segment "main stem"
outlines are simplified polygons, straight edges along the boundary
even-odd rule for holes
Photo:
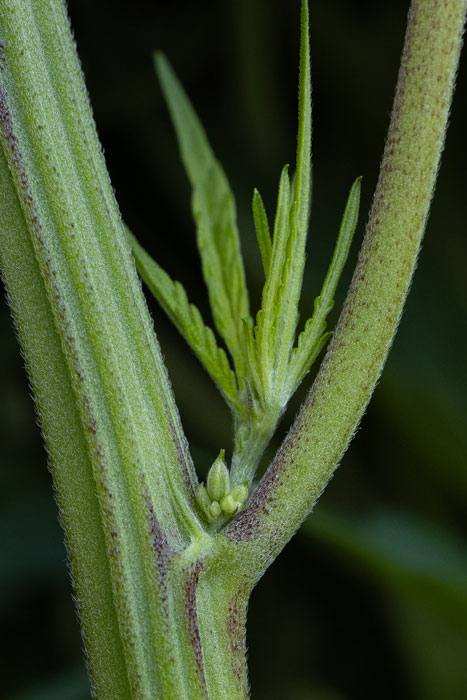
[[[235,700],[248,694],[243,640],[246,599],[243,582],[217,539],[204,532],[194,506],[194,488],[196,481],[176,409],[99,146],[62,0],[0,0],[0,263],[26,361],[52,469],[66,540],[94,696],[102,700]]]

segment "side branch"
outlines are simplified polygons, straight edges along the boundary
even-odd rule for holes
[[[415,266],[428,214],[443,145],[462,41],[462,35],[467,5],[466,0],[413,0],[409,14],[407,32],[390,125],[380,173],[364,241],[349,293],[331,344],[309,395],[289,434],[259,485],[248,506],[224,531],[227,539],[243,544],[239,549],[254,582],[282,549],[312,508],[338,464],[365,410],[382,369],[400,318]]]

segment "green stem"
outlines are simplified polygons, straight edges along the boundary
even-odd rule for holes
[[[54,477],[55,491],[65,532],[84,644],[87,651],[88,666],[98,698],[130,697],[125,660],[112,593],[112,581],[91,464],[77,406],[70,382],[67,368],[42,279],[33,251],[29,234],[3,153],[0,149],[0,264],[19,338],[22,347]]]
[[[408,25],[392,116],[379,179],[359,260],[341,317],[313,387],[285,442],[260,483],[248,506],[225,530],[225,537],[241,545],[242,560],[254,576],[259,577],[282,549],[312,508],[335,469],[357,427],[375,387],[398,325],[415,266],[428,213],[443,145],[460,51],[467,3],[463,0],[413,0],[409,14]]]
[[[0,3],[0,38],[2,45],[0,84],[0,134],[8,171],[2,154],[2,205],[10,221],[2,229],[2,269],[24,349],[52,467],[65,530],[94,689],[98,697],[189,697],[189,679],[196,676],[196,658],[187,637],[184,654],[177,627],[180,614],[176,594],[166,582],[168,565],[202,530],[193,508],[193,488],[196,481],[163,363],[128,247],[97,137],[62,0],[14,0]]]
[[[259,424],[250,425],[243,423],[235,430],[235,441],[231,467],[231,485],[233,486],[247,482],[250,487],[260,461],[277,427],[281,411],[274,412],[269,406],[261,417]]]
[[[0,4],[0,39],[2,43],[2,66],[0,76],[0,203],[3,213],[0,225],[0,262],[26,359],[50,459],[70,559],[93,689],[96,697],[103,700],[205,700],[209,698],[239,700],[248,694],[243,636],[246,605],[243,580],[222,553],[223,540],[205,534],[194,509],[193,487],[196,481],[169,386],[98,143],[62,0],[21,0]]]

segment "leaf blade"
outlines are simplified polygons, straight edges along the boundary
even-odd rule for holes
[[[308,0],[303,0],[301,10],[301,33],[299,87],[299,116],[297,146],[297,157],[296,174],[294,184],[294,205],[297,229],[301,237],[306,236],[311,202],[311,146],[312,126],[311,103],[311,67],[309,37],[309,23]]]
[[[280,300],[281,335],[280,350],[277,360],[277,375],[281,391],[286,382],[287,372],[295,336],[298,319],[298,305],[302,287],[305,262],[305,251],[308,229],[311,200],[311,146],[312,126],[311,103],[311,67],[309,37],[309,23],[308,0],[302,0],[301,11],[301,29],[298,116],[298,127],[296,169],[293,185],[293,197],[290,215],[290,233],[288,243],[283,291]],[[284,395],[283,401],[287,400]]]
[[[289,380],[289,392],[293,393],[316,358],[330,334],[325,332],[326,324],[326,318],[333,306],[333,298],[343,269],[348,256],[358,220],[361,186],[361,176],[354,181],[350,191],[342,219],[338,237],[329,268],[320,294],[315,300],[315,306],[313,315],[307,322],[298,340],[297,346],[292,353]]]
[[[275,382],[274,373],[277,350],[277,337],[275,331],[277,323],[277,314],[279,307],[280,290],[282,286],[284,263],[289,233],[289,209],[290,183],[288,173],[288,165],[284,165],[280,179],[274,227],[270,268],[263,290],[261,310],[257,317],[257,331],[256,340],[259,350],[264,388],[266,396],[271,396]]]
[[[226,343],[239,370],[243,367],[244,359],[242,319],[249,317],[249,302],[236,219],[235,201],[227,179],[210,146],[200,121],[180,83],[166,58],[158,52],[155,56],[155,67],[169,110],[179,145],[182,159],[193,189],[192,210],[197,226],[197,241],[202,263],[203,274],[207,288],[215,324]]]
[[[255,187],[252,204],[255,227],[258,243],[260,249],[265,276],[267,279],[271,265],[272,245],[268,220],[263,201],[259,192]]]
[[[216,384],[232,410],[240,412],[241,406],[236,383],[235,375],[231,368],[224,350],[217,345],[214,334],[211,328],[205,325],[200,312],[194,305],[189,302],[184,288],[180,282],[172,280],[170,276],[156,263],[142,247],[132,233],[127,229],[127,235],[139,273],[170,319],[185,339]]]
[[[296,173],[291,187],[285,167],[281,175],[269,274],[263,291],[261,324],[258,324],[259,335],[258,340],[261,346],[261,360],[264,368],[266,393],[271,400],[283,407],[287,400],[285,388],[298,318],[298,305],[303,279],[306,243],[310,205],[311,171],[311,65],[310,60],[308,7],[307,0],[302,0],[301,16],[300,70],[299,83],[297,159]],[[287,189],[284,181],[287,175]],[[287,190],[287,202],[284,198]]]

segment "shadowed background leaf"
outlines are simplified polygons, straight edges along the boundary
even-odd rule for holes
[[[467,373],[465,351],[467,338],[466,223],[465,219],[467,84],[464,55],[439,183],[415,282],[390,359],[362,427],[310,522],[279,558],[252,595],[248,631],[249,665],[255,698],[303,700],[363,700],[374,697],[408,700],[464,700],[467,694],[466,654],[467,622],[465,591],[467,472]],[[247,278],[256,308],[264,277],[250,210],[253,187],[260,189],[269,213],[274,209],[278,174],[283,163],[293,161],[295,150],[299,3],[259,0],[150,2],[114,0],[69,0],[69,8],[109,168],[125,220],[145,246],[157,245],[157,261],[184,285],[189,296],[211,323],[197,258],[189,192],[166,111],[152,70],[152,49],[163,48],[193,100],[236,195]],[[78,700],[89,698],[50,479],[6,305],[1,308],[0,495],[0,599],[3,636],[1,697],[34,700],[57,697]],[[301,319],[309,318],[332,252],[348,187],[357,172],[363,175],[361,222],[365,219],[377,174],[399,62],[408,2],[374,3],[364,0],[312,0],[310,8],[314,114],[314,193]],[[152,299],[148,299],[200,475],[232,437],[229,414],[213,385]],[[333,327],[362,233],[362,222],[330,322]],[[280,438],[304,395],[305,387],[295,397],[279,431]]]

